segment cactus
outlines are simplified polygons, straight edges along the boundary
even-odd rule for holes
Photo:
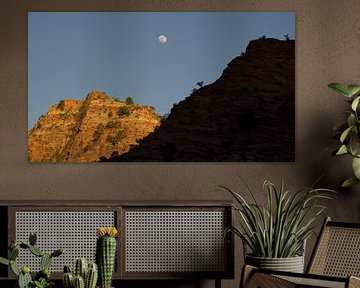
[[[52,258],[50,254],[46,253],[45,252],[41,258],[41,264],[40,262],[41,269],[47,268],[48,269],[49,269],[51,264]]]
[[[19,247],[23,249],[29,249],[30,245],[27,244],[22,242],[22,243],[19,244]]]
[[[86,258],[78,258],[75,262],[74,272],[75,276],[80,276],[84,279],[85,279],[86,273],[88,267],[88,263]]]
[[[19,267],[17,266],[15,261],[13,260],[12,259],[9,263],[11,269],[13,273],[17,276],[19,276],[20,272],[21,272]]]
[[[117,231],[115,227],[109,227],[105,228],[98,228],[97,233],[99,237],[97,240],[96,255],[96,259],[99,270],[99,282],[101,288],[110,288],[111,286],[112,276],[114,269],[116,254],[116,239]]]
[[[8,259],[0,257],[0,263],[9,266],[12,271],[18,278],[18,284],[19,288],[39,287],[50,287],[53,282],[50,281],[50,273],[49,268],[53,257],[59,256],[63,253],[63,249],[59,249],[50,254],[45,253],[35,246],[37,237],[35,233],[30,233],[29,240],[29,244],[23,242],[17,243],[15,241],[11,241],[11,244],[8,251]],[[35,281],[32,280],[29,267],[25,266],[19,267],[16,262],[20,249],[28,250],[31,253],[36,256],[41,257],[41,271],[38,272],[35,277]]]
[[[72,287],[77,288],[85,288],[85,285],[84,280],[82,276],[77,275],[77,276],[74,277],[74,283],[73,281],[74,286]]]
[[[38,257],[42,257],[44,253],[41,250],[41,249],[36,246],[31,246],[30,244],[29,248],[28,248],[30,252],[34,255]]]
[[[68,273],[64,273],[62,278],[63,282],[63,287],[66,288],[73,288],[74,286],[74,275],[73,277],[72,273],[66,272]]]
[[[32,283],[32,279],[30,274],[29,271],[28,267],[26,268],[27,272],[26,272],[22,270],[19,275],[18,282],[18,284],[19,288],[28,288],[31,283]]]
[[[31,232],[29,236],[29,243],[31,246],[35,246],[37,241],[37,237],[36,233],[32,232]]]
[[[71,268],[69,266],[65,265],[63,269],[63,273],[71,273]]]
[[[55,250],[55,251],[51,253],[51,257],[57,257],[64,253],[64,250],[62,249],[59,249]]]
[[[40,257],[42,257],[44,253],[37,247],[35,246],[31,246],[30,245],[29,250],[33,255]]]
[[[83,258],[78,258],[74,264],[74,273],[71,273],[71,269],[67,266],[64,266],[63,280],[63,284],[64,288],[78,288],[74,285],[76,280],[78,286],[84,285],[83,288],[95,288],[96,286],[98,275],[98,269],[96,263],[92,263],[86,264],[88,263],[87,259]]]
[[[97,281],[98,277],[98,267],[96,263],[89,263],[87,273],[86,271],[85,284],[85,288],[95,288],[96,286]]]
[[[8,259],[1,257],[0,258],[0,263],[8,266],[10,263]]]
[[[8,254],[9,260],[13,260],[15,261],[19,254],[19,246],[16,245],[16,246],[8,251]]]

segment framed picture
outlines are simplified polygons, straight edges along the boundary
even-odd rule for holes
[[[289,12],[28,12],[28,157],[30,162],[194,162],[295,161],[295,13]]]

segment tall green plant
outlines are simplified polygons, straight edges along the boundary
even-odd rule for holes
[[[352,166],[354,173],[354,177],[352,177],[343,182],[342,187],[348,187],[354,184],[360,183],[360,114],[360,109],[359,105],[360,97],[360,85],[346,85],[339,83],[332,83],[327,86],[339,94],[347,98],[347,101],[350,105],[350,109],[347,113],[347,117],[346,122],[340,124],[334,127],[334,131],[336,131],[340,144],[336,151],[333,153],[336,155],[343,155],[350,154],[353,158],[352,162]]]
[[[110,288],[111,286],[112,276],[114,269],[116,254],[116,247],[117,243],[116,241],[116,237],[118,233],[117,229],[114,227],[101,227],[97,229],[98,240],[97,238],[96,253],[96,259],[99,270],[99,288]]]
[[[244,197],[230,189],[224,186],[218,186],[223,190],[227,191],[233,196],[237,203],[232,206],[240,214],[240,228],[233,226],[226,229],[225,234],[232,232],[243,240],[243,243],[249,247],[252,252],[253,256],[271,258],[284,258],[296,256],[301,254],[304,241],[310,237],[316,226],[314,222],[318,217],[324,213],[326,207],[317,203],[320,199],[332,199],[331,195],[334,191],[327,189],[323,189],[305,188],[294,193],[285,190],[282,182],[280,189],[276,188],[274,184],[267,180],[263,183],[267,194],[267,205],[263,207],[256,199],[253,193],[246,183],[242,180],[246,192],[250,197],[252,201],[246,201]]]

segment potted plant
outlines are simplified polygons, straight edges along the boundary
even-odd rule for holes
[[[250,253],[244,255],[245,263],[256,267],[274,270],[297,272],[303,273],[304,263],[304,248],[305,242],[314,232],[316,219],[324,213],[326,207],[318,204],[318,200],[325,199],[331,199],[334,191],[327,189],[315,189],[311,187],[303,189],[295,193],[285,190],[282,182],[280,189],[268,180],[264,181],[264,188],[267,194],[267,201],[266,205],[260,204],[256,199],[253,193],[243,180],[246,192],[250,197],[252,201],[247,201],[243,196],[224,186],[220,186],[220,188],[230,193],[234,198],[236,202],[233,206],[240,216],[239,227],[227,227],[225,234],[231,232],[240,237],[246,250],[250,250]]]
[[[72,288],[76,287],[89,288],[96,288],[96,285],[98,277],[98,268],[96,263],[90,262],[85,258],[81,257],[76,259],[73,270],[72,272],[70,266],[64,266],[64,272],[62,278],[63,288]]]
[[[54,286],[54,282],[50,280],[50,266],[54,257],[58,257],[64,253],[64,249],[58,249],[50,253],[45,253],[36,245],[37,237],[36,233],[30,233],[29,239],[29,243],[21,242],[17,243],[13,242],[10,247],[8,253],[8,259],[6,258],[0,257],[0,263],[5,265],[10,266],[11,271],[18,277],[18,281],[17,288],[49,288]],[[19,265],[16,261],[20,253],[20,249],[27,250],[32,254],[40,258],[40,266],[41,270],[36,274],[33,280],[30,272],[30,268],[25,265]]]
[[[340,143],[339,147],[334,152],[335,155],[345,155],[347,154],[353,157],[352,166],[354,174],[354,177],[352,177],[343,182],[342,187],[348,187],[354,184],[360,183],[360,109],[359,105],[360,97],[360,85],[346,85],[339,83],[332,83],[327,86],[339,94],[347,98],[347,102],[351,105],[350,109],[347,113],[347,117],[346,122],[340,124],[334,127],[334,129],[337,133],[336,138],[338,138]]]

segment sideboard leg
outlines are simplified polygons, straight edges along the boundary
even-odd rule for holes
[[[215,288],[221,288],[221,279],[220,278],[216,278],[215,281]]]

